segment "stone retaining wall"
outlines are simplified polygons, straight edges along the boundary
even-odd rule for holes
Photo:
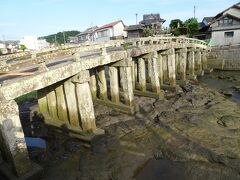
[[[221,61],[223,58],[224,62],[223,69],[226,70],[240,70],[240,45],[236,46],[231,46],[217,47],[212,49],[212,51],[211,55],[217,59]]]

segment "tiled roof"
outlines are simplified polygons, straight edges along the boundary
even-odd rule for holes
[[[206,23],[210,23],[213,19],[215,17],[204,17],[204,19],[208,22]]]
[[[162,22],[163,23],[167,20],[165,20],[161,18],[160,19],[160,14],[147,14],[143,15],[143,20],[139,22],[141,23],[139,24],[150,25],[153,23],[157,23]]]
[[[140,24],[136,25],[130,25],[126,30],[126,31],[130,31],[139,30],[144,28],[144,25]]]
[[[79,34],[79,35],[90,34],[94,32],[96,30],[97,26],[96,26],[89,28],[84,31],[80,33]]]
[[[106,24],[102,26],[97,28],[96,30],[99,30],[107,28],[112,27],[121,22],[122,23],[123,23],[122,20],[118,20],[120,21],[111,22],[113,23]]]

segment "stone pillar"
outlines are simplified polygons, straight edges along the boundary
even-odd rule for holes
[[[110,66],[109,65],[109,70],[110,84],[111,100],[114,102],[118,103],[119,101],[119,84],[118,71],[118,67]]]
[[[47,87],[48,92],[47,96],[47,100],[49,111],[50,114],[52,118],[56,120],[57,119],[58,119],[57,103],[56,95],[55,90],[55,89],[54,85]]]
[[[201,55],[201,51],[199,50],[197,50],[195,54],[195,63],[196,61],[195,69],[197,73],[197,75],[201,75],[202,73],[202,64]]]
[[[134,74],[135,78],[134,87],[132,88],[136,89],[136,83],[138,80],[138,65],[136,61],[132,61],[134,62]]]
[[[180,50],[179,61],[180,66],[179,67],[181,80],[185,81],[186,79],[186,72],[187,56],[187,48],[184,48]]]
[[[76,88],[74,83],[73,83],[71,78],[64,82],[64,89],[66,97],[66,102],[69,115],[69,119],[70,123],[71,126],[78,127],[80,126],[79,121],[80,123],[80,119],[78,109],[76,98]]]
[[[148,71],[147,76],[147,80],[150,84],[151,83],[152,71],[152,58],[147,58],[147,63],[148,67],[147,69]]]
[[[89,84],[90,79],[90,75],[89,71],[81,71],[80,73],[71,78],[71,82],[75,85],[76,89],[76,97],[75,101],[77,106],[79,116],[80,115],[81,120],[79,125],[82,127],[82,130],[87,131],[94,131],[96,128],[95,122],[95,118],[93,104],[90,87]]]
[[[138,71],[136,70],[138,69],[135,70],[135,62],[136,61],[132,60],[132,79],[133,85],[133,89],[135,89],[136,79],[135,75],[135,71]]]
[[[207,64],[207,54],[206,50],[203,50],[201,54],[202,54],[202,66],[203,70],[207,70],[208,69]]]
[[[187,55],[188,67],[188,72],[190,77],[194,77],[195,75],[195,54],[194,49],[189,49],[188,56]]]
[[[55,90],[56,94],[57,102],[57,108],[58,118],[61,122],[62,121],[66,123],[69,123],[68,116],[66,101],[65,97],[64,88],[62,83],[59,83]]]
[[[176,75],[180,74],[180,57],[179,59],[180,54],[177,52],[176,51],[175,56],[176,70]]]
[[[167,51],[168,55],[167,54],[168,58],[168,66],[169,76],[169,80],[170,86],[175,87],[176,85],[176,75],[175,60],[175,49],[171,48],[173,49],[171,49]]]
[[[159,53],[155,52],[154,51],[153,56],[151,59],[151,64],[150,62],[151,66],[150,68],[151,70],[151,79],[152,91],[155,93],[159,93],[160,91],[159,73],[158,66],[158,62],[157,64],[158,58],[158,54]]]
[[[92,97],[94,100],[97,96],[97,86],[96,75],[96,71],[97,70],[94,69],[90,70],[90,84],[89,82],[90,86]]]
[[[27,148],[21,124],[19,117],[19,111],[18,106],[14,100],[6,101],[2,99],[1,98],[0,109],[0,141],[0,146],[3,159],[11,165],[13,169],[17,176],[22,176],[26,174],[27,172],[31,171],[32,167],[28,154]]]
[[[93,102],[92,98],[89,84],[90,78],[89,71],[82,71],[71,80],[76,84],[76,91],[78,107],[81,120],[81,124],[80,122],[83,131],[95,131],[96,129],[95,118]]]
[[[123,88],[124,98],[125,104],[129,106],[133,106],[134,95],[133,92],[132,79],[131,72],[132,74],[131,69],[131,67],[120,67],[120,77],[121,81],[120,79]]]
[[[99,98],[102,100],[108,100],[107,91],[107,85],[105,73],[105,67],[103,66],[99,67],[98,66],[97,72],[98,70],[98,83],[100,92],[99,94]]]
[[[44,114],[44,113],[48,113],[49,112],[48,108],[47,99],[47,95],[46,97],[47,93],[47,88],[44,88],[37,91],[38,102],[39,110],[39,111]]]
[[[157,62],[158,64],[158,68],[159,76],[160,86],[163,85],[163,62],[162,55],[160,54],[158,54],[158,58]]]
[[[138,63],[138,72],[139,82],[140,90],[142,91],[146,91],[146,69],[145,62],[143,58],[139,58]]]
[[[166,55],[163,55],[162,58],[162,63],[163,67],[162,65],[163,73],[163,83],[167,82],[169,80],[168,69],[168,60]]]

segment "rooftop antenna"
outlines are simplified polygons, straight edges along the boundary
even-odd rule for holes
[[[194,18],[196,18],[196,6],[194,4]]]
[[[135,14],[136,18],[136,26],[138,23],[138,14],[137,13]]]

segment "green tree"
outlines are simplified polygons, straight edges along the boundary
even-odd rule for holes
[[[67,41],[70,36],[75,36],[81,32],[79,31],[78,31],[72,30],[74,31],[69,31],[59,32],[55,34],[53,34],[46,36],[40,38],[46,39],[46,41],[52,44],[64,44],[64,35],[65,37],[65,41]]]
[[[185,28],[183,22],[179,19],[175,19],[171,20],[171,21],[169,26],[171,30],[171,33],[175,36],[179,36],[187,33],[185,33]]]
[[[183,26],[183,22],[179,19],[174,19],[172,20],[171,21],[169,26],[172,30],[173,29],[179,28]]]
[[[144,28],[143,31],[143,36],[146,37],[152,36],[153,34],[152,30],[148,28]]]
[[[21,44],[20,43],[19,48],[24,51],[27,49],[25,45]]]
[[[179,36],[182,35],[180,28],[175,28],[177,29],[171,29],[171,33],[175,36]]]
[[[191,36],[195,33],[197,33],[199,28],[199,24],[196,18],[191,18],[189,19],[184,23],[187,30],[187,34]]]

